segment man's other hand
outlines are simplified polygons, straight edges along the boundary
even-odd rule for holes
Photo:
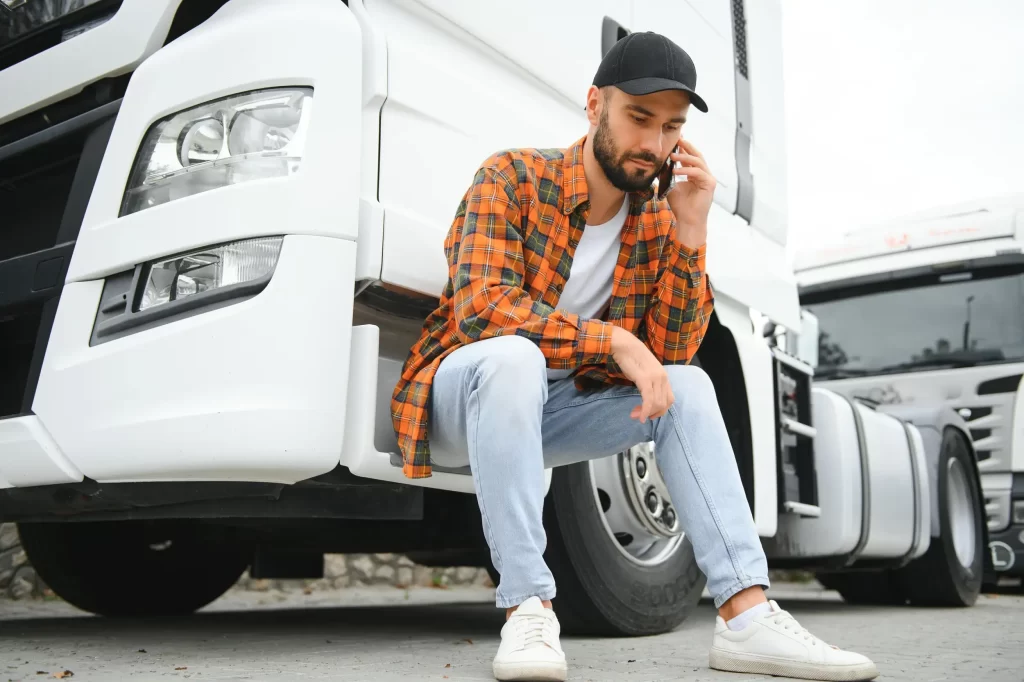
[[[626,377],[634,383],[641,393],[642,404],[632,410],[631,417],[645,423],[647,419],[658,418],[664,415],[675,400],[665,369],[644,343],[628,331],[620,327],[613,326],[611,341],[612,356]]]

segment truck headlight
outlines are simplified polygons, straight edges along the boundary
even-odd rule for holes
[[[153,263],[142,269],[141,278],[145,282],[138,305],[139,312],[161,305],[212,291],[259,280],[268,276],[275,268],[283,241],[282,237],[251,239],[204,249]]]
[[[312,107],[312,88],[273,88],[226,97],[188,109],[156,122],[145,135],[129,178],[120,212],[123,216],[178,199],[214,189],[251,180],[288,176],[298,171]]]

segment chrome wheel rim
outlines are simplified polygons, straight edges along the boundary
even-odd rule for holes
[[[975,512],[971,501],[972,497],[967,475],[961,462],[957,459],[950,458],[947,465],[947,502],[953,546],[958,559],[962,566],[969,568],[974,563],[976,550],[976,535]]]
[[[644,443],[619,454],[590,461],[592,487],[604,527],[613,545],[628,560],[639,565],[650,566],[664,563],[681,548],[683,537],[677,511],[657,466],[653,443]]]

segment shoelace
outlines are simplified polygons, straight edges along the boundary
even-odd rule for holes
[[[820,643],[825,645],[825,643],[801,626],[797,620],[792,615],[786,611],[780,611],[773,614],[770,619],[774,624],[782,627],[788,631],[793,631],[796,635],[801,637],[815,646]]]
[[[542,645],[554,648],[555,637],[551,619],[543,615],[531,614],[517,614],[512,617],[515,621],[516,633],[523,643],[523,648],[527,648]]]

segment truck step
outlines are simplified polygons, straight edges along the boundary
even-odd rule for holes
[[[778,481],[778,513],[787,515],[800,513],[794,510],[807,510],[816,509],[820,502],[817,491],[816,468],[818,430],[815,426],[811,407],[812,377],[813,369],[775,346],[772,350],[774,379],[775,414],[778,431],[776,462]]]
[[[441,465],[431,465],[432,470],[441,473],[457,474],[462,475],[471,476],[471,466],[455,467],[449,467]],[[391,466],[398,468],[403,468],[403,459],[401,453],[396,452],[388,453]]]
[[[781,421],[783,429],[792,434],[812,439],[816,436],[817,432],[815,428],[788,417],[782,417]]]
[[[785,501],[784,508],[786,512],[792,513],[802,517],[811,518],[820,518],[821,514],[821,507],[792,501]]]

